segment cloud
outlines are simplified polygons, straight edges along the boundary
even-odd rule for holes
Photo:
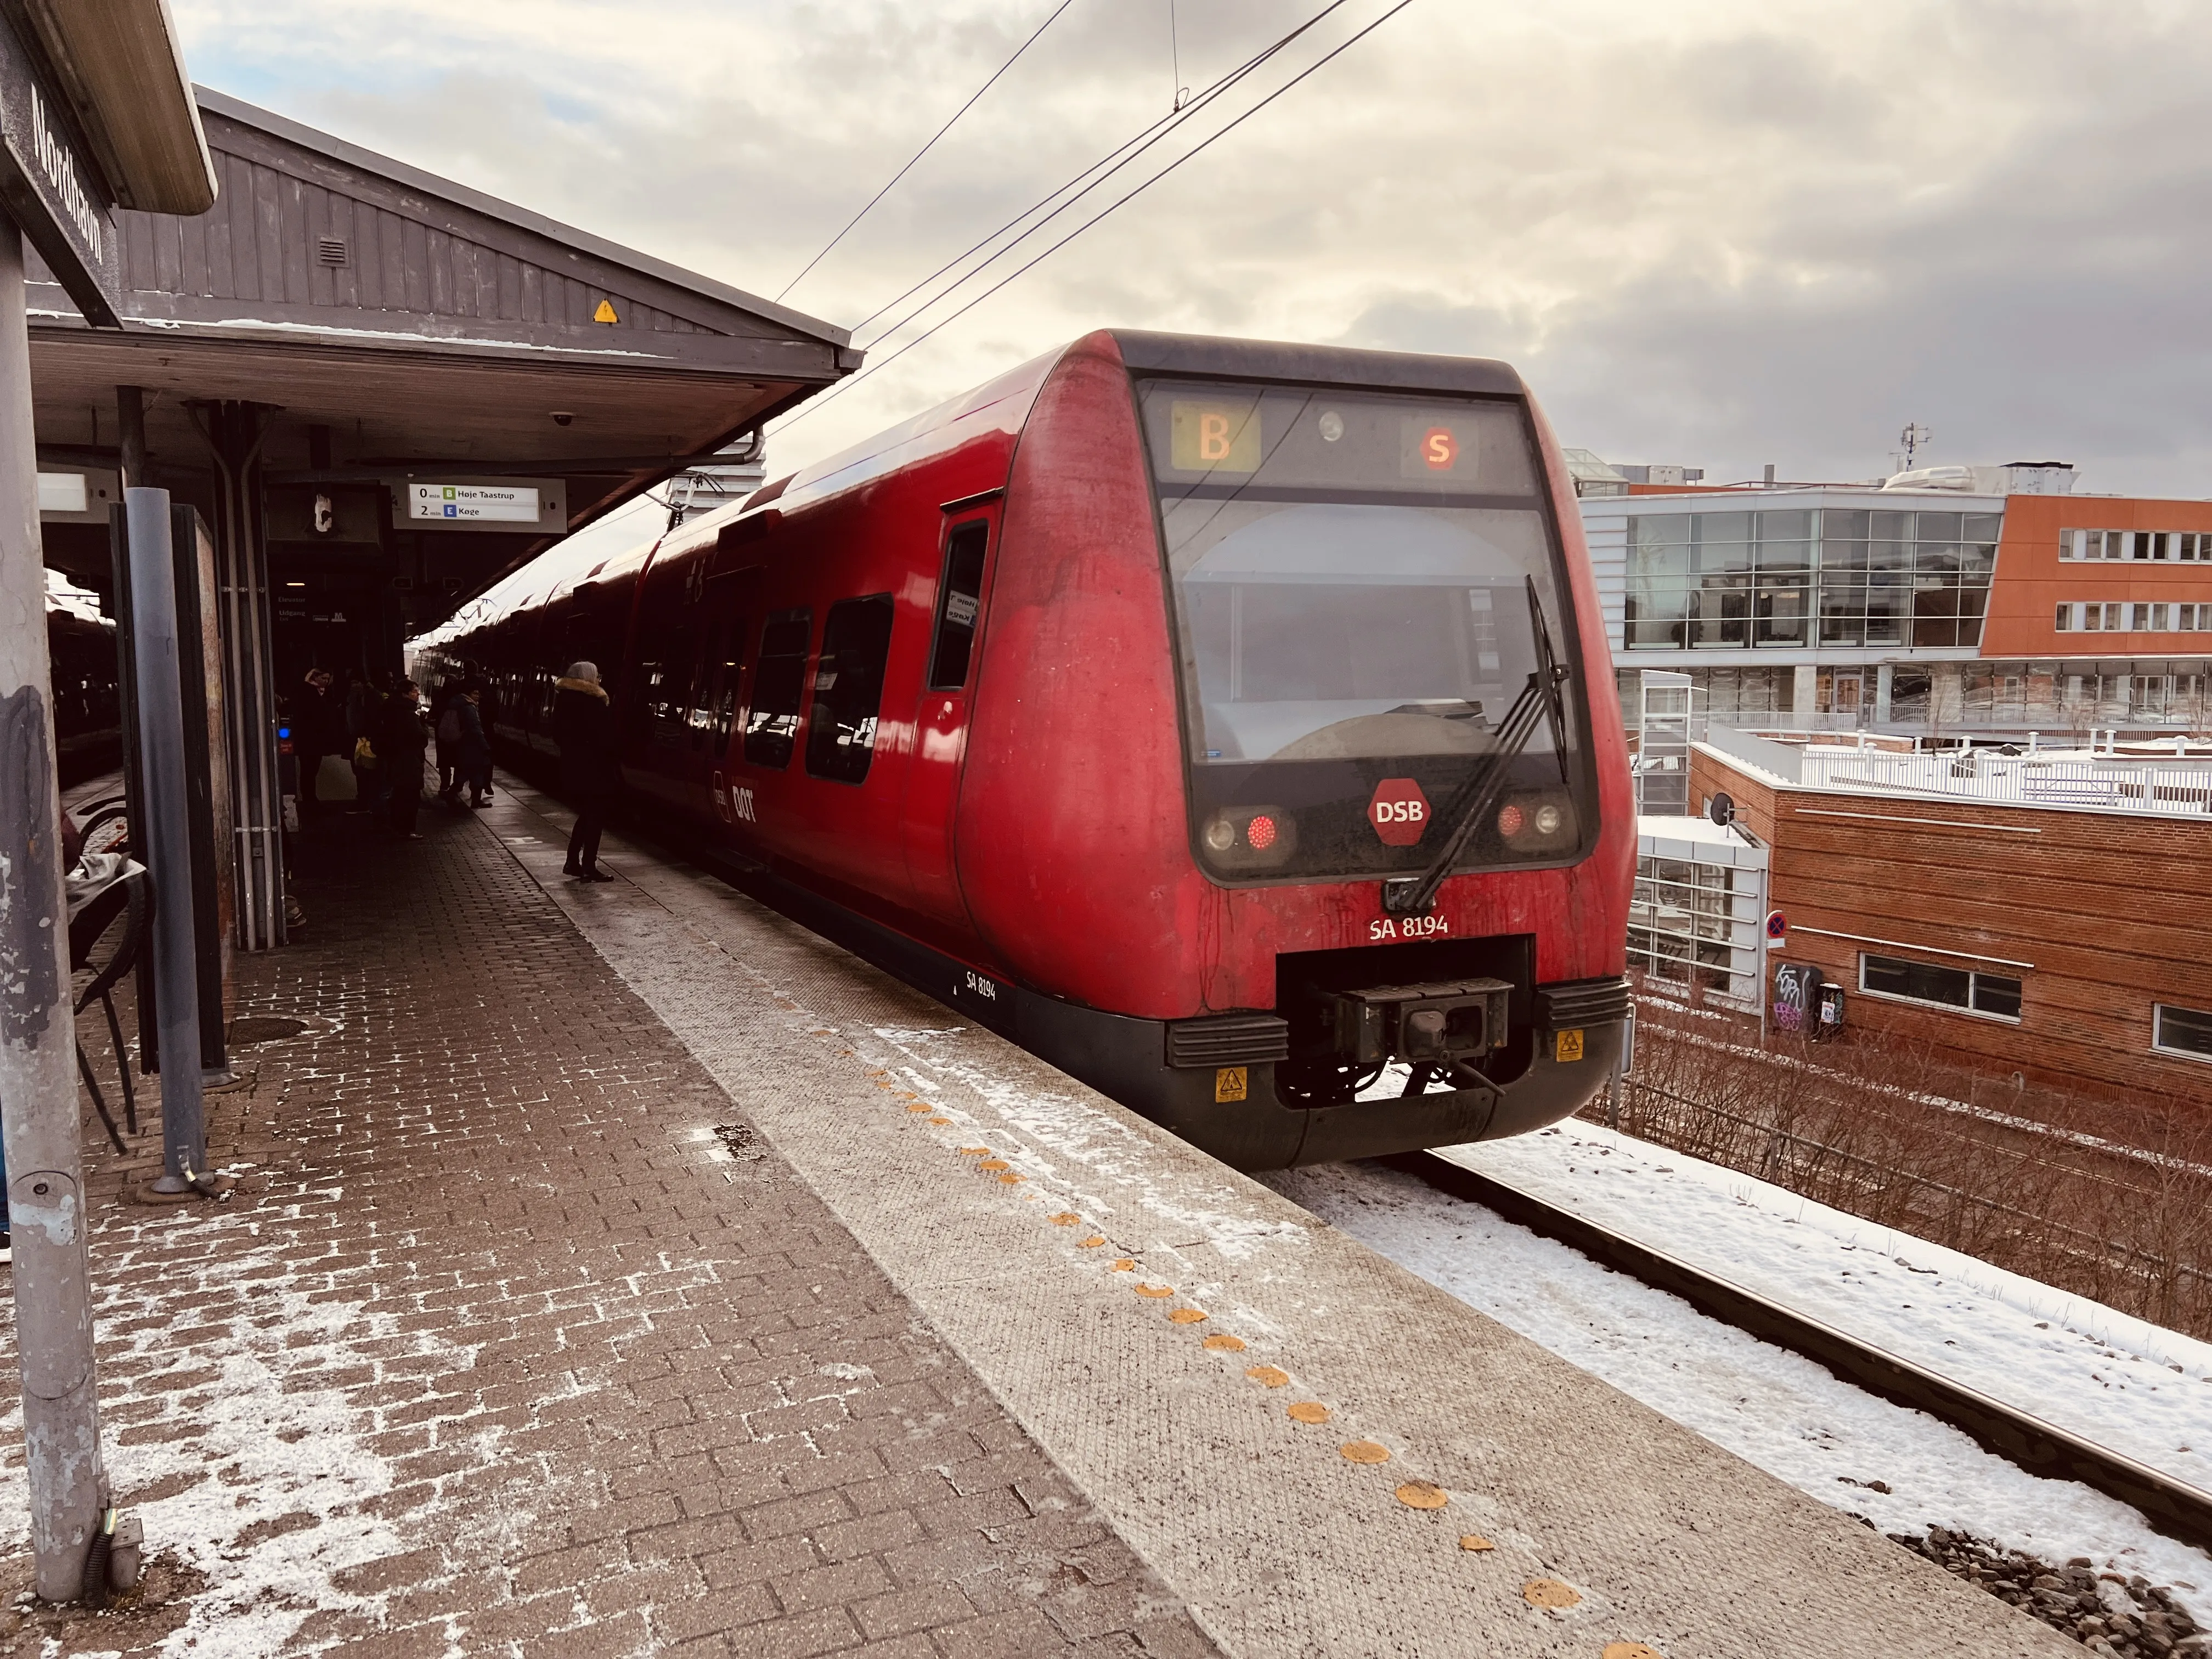
[[[2212,267],[2211,42],[2190,7],[2148,0],[2081,6],[1974,0],[1944,8],[1824,0],[1717,0],[1692,9],[1573,0],[1537,9],[1480,0],[1419,0],[1370,40],[923,348],[776,438],[778,466],[822,453],[1094,326],[1114,324],[1501,356],[1522,368],[1566,439],[1622,459],[1681,459],[1726,476],[1870,477],[1908,419],[1936,428],[1935,459],[1980,461],[2057,454],[2083,464],[2091,488],[2203,495],[2212,446],[2203,273]],[[328,0],[185,0],[179,9],[196,74],[349,137],[764,295],[778,289],[1043,17],[1049,0],[401,0],[370,10]],[[1164,0],[1079,0],[790,301],[848,324],[1165,111],[1172,92]],[[1200,86],[1306,15],[1312,0],[1180,0],[1182,82]],[[1388,2],[1355,0],[1316,34],[1333,46]]]

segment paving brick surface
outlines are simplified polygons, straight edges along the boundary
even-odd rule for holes
[[[726,1097],[486,833],[432,807],[424,842],[396,844],[360,817],[311,828],[297,885],[311,923],[300,944],[240,962],[240,1015],[296,1017],[306,1032],[240,1053],[252,1085],[209,1100],[211,1158],[241,1177],[229,1201],[173,1211],[130,1200],[159,1160],[153,1121],[127,1158],[90,1153],[104,1405],[117,1494],[144,1517],[166,1603],[67,1631],[66,1650],[142,1651],[160,1640],[210,1651],[551,1654],[1198,1655],[1213,1651],[1188,1617],[782,1162],[761,1147]],[[0,1504],[17,1533],[0,1572],[25,1583],[20,1429],[10,1435]]]

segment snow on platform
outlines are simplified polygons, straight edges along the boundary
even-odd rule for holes
[[[2059,1562],[2079,1556],[2178,1588],[2193,1612],[2211,1603],[2212,1559],[2151,1529],[2134,1510],[2077,1484],[2035,1478],[1933,1419],[1868,1395],[1809,1361],[1759,1340],[1492,1213],[1386,1168],[1347,1164],[1266,1176],[1284,1194],[1453,1295],[1810,1495],[1896,1533],[1951,1527]],[[1577,1120],[1531,1136],[1444,1150],[1443,1156],[2196,1484],[2212,1486],[2212,1346],[1929,1243],[1802,1199],[1771,1184]]]

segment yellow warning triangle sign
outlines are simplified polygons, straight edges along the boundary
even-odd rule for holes
[[[603,298],[599,304],[592,319],[597,323],[615,324],[620,321],[610,299]]]

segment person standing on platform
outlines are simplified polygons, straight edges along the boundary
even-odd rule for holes
[[[374,741],[389,796],[390,823],[396,833],[408,839],[422,839],[416,826],[421,799],[426,752],[431,738],[422,712],[420,687],[411,680],[403,679],[386,703],[383,725]]]
[[[454,746],[453,804],[458,805],[457,791],[465,783],[471,793],[470,807],[479,810],[485,805],[489,792],[492,755],[482,715],[482,682],[472,679],[464,683],[453,698],[448,712],[455,722],[457,736]]]
[[[344,702],[345,751],[355,775],[356,794],[349,811],[366,814],[374,811],[379,797],[378,767],[375,754],[385,702],[365,672],[354,674]],[[362,746],[365,740],[369,749],[365,756]]]
[[[452,679],[441,680],[430,700],[428,719],[435,737],[436,761],[439,775],[439,796],[448,806],[457,806],[457,793],[463,781],[458,754],[462,739],[462,723],[456,709],[461,699],[461,685]]]
[[[621,783],[615,720],[595,664],[581,660],[570,664],[566,675],[556,682],[553,730],[560,753],[562,787],[578,813],[568,846],[564,872],[583,882],[607,882],[613,878],[598,869],[596,860],[605,819]]]
[[[338,728],[343,715],[331,696],[332,676],[326,669],[309,669],[294,705],[295,750],[299,761],[299,799],[302,817],[315,815],[322,806],[317,790],[317,775],[324,757],[337,751],[343,740]]]

